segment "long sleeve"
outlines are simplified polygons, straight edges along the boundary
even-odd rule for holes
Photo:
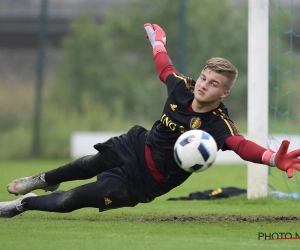
[[[160,52],[156,54],[154,58],[155,64],[156,69],[159,77],[162,82],[166,83],[167,76],[177,71],[175,69],[172,64],[171,60],[166,52]]]
[[[262,160],[262,157],[264,153],[267,149],[249,140],[247,140],[242,136],[232,136],[228,138],[227,138],[225,142],[226,146],[240,156],[243,160],[248,161],[255,163],[264,164]]]

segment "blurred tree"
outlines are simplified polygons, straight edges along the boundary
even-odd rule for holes
[[[175,66],[179,65],[180,56],[178,52],[181,39],[186,39],[186,54],[187,62],[185,74],[197,79],[206,60],[212,57],[225,57],[238,66],[240,73],[239,79],[234,90],[234,98],[226,100],[232,110],[245,117],[246,103],[247,37],[247,4],[235,6],[234,1],[204,0],[190,0],[185,3],[186,13],[185,17],[186,29],[183,33],[179,15],[182,0],[157,0],[147,1],[143,0],[131,3],[127,5],[112,5],[103,22],[97,23],[85,14],[80,17],[72,24],[72,34],[64,40],[64,54],[54,91],[56,97],[55,102],[65,108],[75,108],[79,112],[84,112],[82,103],[85,98],[102,103],[114,116],[118,115],[124,119],[132,119],[138,117],[142,120],[152,121],[159,118],[166,95],[165,88],[159,81],[154,66],[151,48],[145,37],[143,24],[147,22],[159,24],[167,33],[167,50]],[[230,105],[233,100],[236,105]]]

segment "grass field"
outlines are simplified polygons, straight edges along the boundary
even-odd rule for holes
[[[273,234],[275,238],[277,233],[300,235],[300,201],[287,199],[267,199],[247,200],[246,196],[210,201],[166,201],[170,197],[187,196],[192,192],[231,186],[246,188],[246,169],[245,165],[221,166],[215,165],[207,171],[193,175],[188,181],[178,188],[148,204],[140,204],[133,208],[126,208],[99,213],[96,209],[83,209],[67,214],[49,213],[34,211],[29,211],[13,218],[0,220],[0,250],[27,249],[65,249],[155,249],[228,249],[232,250],[239,249],[299,249],[300,240],[267,240],[263,237],[258,237],[260,233],[268,235]],[[6,184],[13,179],[23,176],[27,176],[59,166],[68,161],[53,161],[33,160],[31,161],[0,161],[1,169],[0,184],[1,182],[0,201],[10,200],[16,198],[6,192]],[[68,189],[86,182],[79,181],[61,184],[61,189]],[[35,194],[45,194],[42,190]]]

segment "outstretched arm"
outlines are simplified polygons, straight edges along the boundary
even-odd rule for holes
[[[166,43],[166,36],[164,31],[161,27],[156,24],[145,23],[144,26],[145,32],[146,30],[147,37],[153,49],[153,54],[155,62],[156,69],[159,77],[162,82],[166,83],[167,76],[175,72],[176,72],[168,55],[165,47]]]
[[[285,140],[281,145],[277,152],[268,149],[268,150],[251,141],[247,140],[242,136],[232,136],[227,138],[225,142],[227,147],[232,150],[239,155],[242,159],[256,163],[263,164],[270,166],[276,167],[281,170],[286,172],[288,177],[289,178],[293,177],[293,171],[295,170],[300,171],[300,149],[289,152],[287,152],[290,142]]]

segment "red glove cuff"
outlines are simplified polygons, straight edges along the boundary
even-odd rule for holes
[[[157,53],[162,52],[167,52],[165,46],[163,45],[158,45],[154,47],[153,50],[153,55],[154,57]]]
[[[275,154],[277,154],[273,151],[269,149],[266,151],[265,151],[262,157],[262,159],[263,163],[269,166],[276,167],[275,158]]]

